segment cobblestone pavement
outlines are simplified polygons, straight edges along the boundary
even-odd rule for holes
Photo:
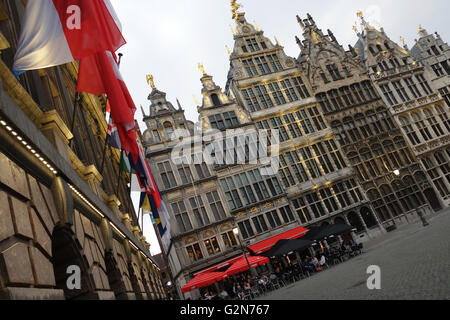
[[[393,232],[380,237],[367,244],[364,254],[303,280],[261,297],[262,300],[387,300],[450,299],[450,210],[429,219],[430,226],[424,227],[418,222],[407,225]],[[378,265],[381,269],[381,290],[368,290],[366,283],[369,276],[366,272],[369,265]]]

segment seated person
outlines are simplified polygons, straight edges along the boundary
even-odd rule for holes
[[[305,259],[302,266],[303,266],[304,269],[309,272],[313,272],[314,270],[313,268],[306,258]]]
[[[320,266],[325,266],[326,264],[326,258],[324,254],[321,256],[321,258],[319,262]]]

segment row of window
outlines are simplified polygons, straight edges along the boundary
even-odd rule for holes
[[[322,217],[328,214],[331,214],[355,204],[359,203],[364,200],[364,198],[354,179],[349,180],[343,181],[338,183],[334,183],[328,187],[320,188],[319,190],[307,193],[293,200],[293,204],[302,223],[304,224]]]
[[[202,164],[194,164],[196,175],[197,176],[193,176],[190,165],[184,164],[177,165],[177,172],[182,184],[192,183],[193,179],[204,179],[212,176],[205,162],[200,163]],[[178,186],[170,161],[166,161],[157,164],[159,174],[162,180],[165,189],[170,189]],[[194,160],[200,155],[195,155],[193,159],[192,163],[196,163],[201,162]]]
[[[231,112],[227,112],[220,114],[209,116],[209,120],[212,128],[215,129],[222,130],[239,126],[239,121],[234,111],[229,111]]]
[[[428,175],[432,180],[436,188],[444,199],[448,199],[450,195],[450,150],[446,150],[446,152],[437,152],[433,155],[428,156],[423,158],[422,162],[427,171]]]
[[[276,229],[295,220],[295,218],[290,207],[286,206],[278,209],[270,211],[265,213],[251,218],[238,223],[239,228],[243,238],[246,239],[254,237],[258,235],[264,234],[270,230]]]
[[[205,151],[211,156],[211,160],[214,165],[215,169],[225,165],[256,163],[259,155],[263,151],[267,152],[267,149],[259,152],[258,148],[262,144],[258,143],[260,138],[258,133],[255,131],[248,133],[240,134],[233,137],[214,141],[213,143],[206,145]]]
[[[396,128],[396,126],[385,108],[379,108],[376,113],[373,111],[369,111],[365,114],[357,114],[353,117],[347,117],[343,119],[343,122],[339,121],[332,121],[332,127],[340,144],[344,146],[353,143],[358,143],[362,140],[370,138],[383,133],[388,132]]]
[[[287,152],[280,155],[280,176],[285,187],[290,187],[309,180],[321,177],[346,167],[345,162],[333,139],[326,141],[320,142],[311,146],[307,146],[295,151]]]
[[[450,75],[450,67],[447,60],[431,65],[433,71],[435,72],[436,76],[440,77],[446,75]],[[445,74],[444,72],[445,70]]]
[[[406,102],[412,99],[411,97],[415,99],[422,97],[424,92],[426,96],[434,93],[423,75],[424,74],[418,74],[413,77],[398,80],[391,83],[386,83],[380,86],[381,90],[387,101],[390,106],[395,105],[399,103],[399,101]],[[410,92],[411,96],[408,93],[404,86],[403,81],[405,82]],[[419,84],[423,91],[422,92],[417,88],[416,82]],[[397,94],[396,96],[392,89],[392,85]],[[396,98],[399,97],[399,99]]]
[[[335,64],[331,64],[326,66],[326,68],[328,72],[333,80],[334,81],[336,81],[344,79],[341,74],[338,68]],[[346,77],[352,77],[352,75],[346,66],[343,66],[342,69]],[[320,73],[321,77],[325,84],[329,83],[330,81],[325,73],[321,72],[323,73]]]
[[[378,97],[370,81],[365,81],[361,83],[356,83],[350,86],[346,86],[339,89],[333,89],[326,93],[321,93],[316,96],[322,109],[325,114],[337,111],[377,99]]]
[[[189,258],[191,262],[195,262],[203,259],[206,253],[208,256],[212,256],[221,252],[222,250],[217,237],[213,237],[202,241],[203,247],[203,251],[199,242],[186,246],[186,250]],[[233,247],[238,245],[234,233],[231,231],[229,231],[221,234],[223,245],[225,250]]]
[[[283,69],[278,57],[276,54],[270,54],[266,55],[263,55],[247,59],[242,60],[243,64],[248,76],[251,77],[255,76],[269,74],[267,73],[282,71]]]
[[[261,130],[266,130],[270,136],[271,130],[278,130],[280,141],[281,142],[307,135],[326,129],[328,127],[318,109],[315,107],[306,108],[290,114],[285,115],[281,117],[275,117],[257,122],[257,128]]]
[[[263,41],[259,42],[255,39],[257,38],[249,38],[245,40],[247,44],[241,47],[243,52],[246,53],[250,52],[254,52],[267,49],[267,46],[265,42]]]
[[[449,133],[450,131],[450,120],[447,111],[441,105],[436,105],[435,108],[428,108],[421,111],[413,112],[399,118],[401,125],[412,145],[418,145]]]
[[[278,195],[282,194],[283,191],[276,177],[274,176],[262,176],[259,169],[249,171],[219,180],[224,191],[231,210],[235,210],[270,199]]]
[[[415,161],[406,143],[402,137],[396,137],[394,141],[390,140],[383,141],[383,143],[377,143],[370,146],[366,146],[360,149],[358,153],[354,152],[348,154],[348,157],[351,164],[357,169],[358,175],[363,182],[378,177],[383,174],[392,173],[393,171],[409,165]]]
[[[272,82],[266,85],[264,84],[257,85],[247,89],[241,90],[248,108],[252,112],[254,112],[280,105],[286,104],[288,101],[292,102],[310,97],[310,94],[302,78],[300,77],[292,77],[276,82]]]
[[[421,172],[415,175],[414,178],[411,176],[405,176],[402,180],[398,179],[393,181],[391,185],[382,185],[379,190],[373,189],[369,190],[367,194],[381,222],[385,222],[405,213],[415,209],[426,203],[426,201],[418,186],[427,180],[426,176]]]
[[[178,225],[182,233],[183,232],[187,232],[194,229],[192,222],[193,218],[196,224],[195,228],[203,227],[212,223],[220,221],[226,218],[226,215],[217,191],[206,193],[206,198],[208,201],[209,207],[209,211],[214,219],[211,219],[211,216],[206,209],[201,195],[189,199],[189,203],[194,216],[190,216],[184,200],[172,204],[172,209]]]

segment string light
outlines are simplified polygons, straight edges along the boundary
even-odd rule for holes
[[[8,124],[5,120],[0,120],[0,124],[5,127],[8,132],[13,136],[32,154],[39,160],[41,161],[43,165],[47,167],[53,174],[57,175],[58,171],[47,161],[38,153],[32,147],[26,140],[26,139],[21,136],[10,126]]]

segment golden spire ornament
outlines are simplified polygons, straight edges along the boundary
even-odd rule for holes
[[[358,34],[359,32],[358,33],[358,28],[356,24],[355,22],[355,24],[352,28],[354,32]]]
[[[229,26],[231,31],[234,36],[236,33],[232,26],[230,24]]]
[[[363,12],[361,11],[359,11],[356,13],[358,18],[363,18]]]
[[[262,30],[260,28],[256,22],[257,21],[254,21],[254,25],[256,29],[258,32]]]
[[[235,0],[230,0],[232,17],[234,20],[238,21],[238,12],[239,8],[242,8],[242,5],[236,2],[238,1]]]
[[[153,75],[147,75],[146,78],[147,84],[149,84],[153,90],[154,89],[156,88],[154,83],[154,79]]]
[[[193,95],[194,101],[197,107],[199,106],[198,100],[197,99],[195,95]]]
[[[199,63],[198,64],[198,68],[204,77],[205,74],[206,76],[206,74],[203,64]]]
[[[231,56],[232,54],[228,46],[226,45],[225,45],[228,55]]]
[[[405,39],[401,36],[400,35],[400,40],[404,47],[406,44]]]
[[[276,36],[274,38],[277,45],[278,46],[280,46],[280,44]]]

